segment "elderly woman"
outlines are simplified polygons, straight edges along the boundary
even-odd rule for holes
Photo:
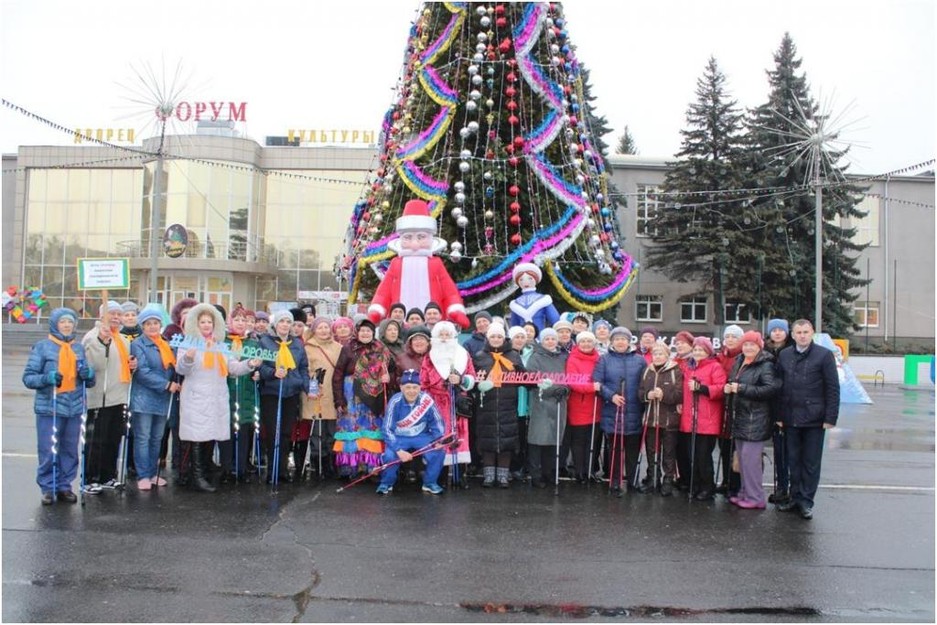
[[[484,379],[476,387],[479,393],[476,414],[477,449],[482,454],[483,478],[483,487],[493,487],[496,477],[500,488],[509,488],[511,454],[517,450],[519,441],[517,419],[518,385],[502,383],[501,376],[508,372],[521,372],[525,370],[520,356],[506,341],[506,333],[503,325],[492,322],[486,334],[487,340],[485,347],[474,356],[474,365],[480,379],[484,375]]]
[[[30,352],[23,376],[24,386],[36,391],[34,410],[36,417],[39,466],[36,479],[42,493],[42,505],[51,505],[56,499],[70,503],[78,501],[70,485],[78,473],[78,448],[85,402],[85,388],[95,384],[94,370],[87,364],[83,347],[75,341],[76,313],[68,308],[57,308],[51,314],[49,320],[49,335],[35,344]]]
[[[663,343],[657,342],[650,348],[651,362],[642,375],[640,390],[641,399],[647,404],[644,420],[645,453],[648,460],[648,471],[644,483],[645,488],[659,487],[661,496],[666,497],[672,496],[673,486],[676,470],[676,447],[680,421],[680,414],[677,408],[683,403],[683,376],[678,364],[671,357],[670,349]],[[662,474],[663,481],[657,484],[657,476]]]
[[[640,381],[647,362],[632,346],[632,333],[626,327],[615,327],[610,334],[611,345],[609,352],[601,357],[594,371],[593,378],[604,401],[602,410],[601,427],[605,434],[609,456],[608,471],[610,489],[620,496],[626,490],[636,489],[640,493],[647,492],[641,485],[633,487],[640,447],[642,408],[639,393]]]
[[[689,464],[684,478],[681,470],[681,486],[688,487],[692,484],[689,496],[701,501],[707,501],[713,498],[715,489],[712,456],[717,440],[722,430],[723,400],[726,375],[715,354],[711,341],[705,337],[696,337],[693,342],[692,357],[684,374],[684,395],[681,413],[680,436]]]
[[[395,358],[404,352],[404,345],[402,323],[390,318],[380,321],[378,332],[380,341],[390,350]]]
[[[538,388],[530,392],[530,414],[527,461],[532,485],[539,488],[543,488],[550,484],[556,485],[556,457],[558,453],[558,443],[563,439],[566,422],[566,398],[569,394],[568,386],[553,384],[551,380],[545,379],[538,384]],[[540,343],[535,345],[526,365],[528,371],[532,372],[561,374],[565,372],[568,355],[558,349],[558,339],[556,331],[551,328],[545,328],[540,334]]]
[[[332,322],[331,327],[333,337],[340,345],[345,346],[351,341],[355,325],[352,319],[348,317],[338,317]]]
[[[443,419],[446,433],[456,431],[459,441],[458,447],[447,450],[443,466],[471,463],[468,419],[456,418],[453,400],[458,392],[471,390],[475,383],[475,370],[470,355],[458,342],[456,326],[450,321],[438,321],[433,328],[429,357],[423,359],[422,367],[419,369],[421,386],[432,398]],[[468,484],[460,479],[461,485]],[[453,472],[453,485],[456,482]]]
[[[317,317],[311,323],[305,337],[305,350],[309,366],[310,380],[316,379],[316,392],[307,394],[303,406],[303,418],[312,419],[309,444],[313,459],[311,465],[321,477],[328,477],[334,474],[331,451],[334,444],[337,414],[334,403],[333,390],[333,381],[342,346],[333,338],[329,319],[325,317]]]
[[[242,360],[219,353],[216,348],[222,346],[225,338],[225,326],[221,313],[211,304],[199,304],[191,309],[185,320],[186,337],[198,340],[201,347],[180,348],[176,355],[176,372],[187,377],[180,391],[180,417],[179,434],[183,443],[188,442],[191,450],[190,475],[188,482],[196,491],[214,492],[215,488],[207,479],[207,469],[214,441],[224,441],[230,438],[229,394],[227,380],[228,375],[239,376],[251,373],[261,365],[259,360]]]
[[[511,479],[521,480],[525,479],[525,472],[527,465],[528,426],[530,410],[529,390],[522,386],[518,388],[518,406],[517,411],[519,442],[518,451],[513,454],[511,464]],[[508,336],[512,349],[520,355],[522,363],[526,366],[533,352],[533,346],[528,340],[528,334],[523,326],[512,326],[508,331]]]
[[[773,356],[764,349],[764,342],[760,332],[750,331],[743,334],[741,341],[741,354],[737,357],[729,375],[724,390],[734,417],[732,434],[739,460],[739,471],[741,475],[741,486],[737,496],[730,498],[730,502],[743,509],[765,509],[766,499],[762,483],[763,471],[761,458],[765,440],[771,437],[772,428],[771,417],[771,401],[780,389],[781,381],[776,375]]]
[[[350,477],[358,473],[366,473],[380,465],[384,450],[382,435],[382,417],[389,396],[387,392],[396,371],[395,361],[391,353],[375,336],[375,324],[364,317],[357,325],[355,338],[342,348],[332,381],[334,404],[339,415],[335,439],[336,462],[340,477]]]
[[[565,370],[567,374],[575,379],[568,382],[570,392],[567,414],[569,437],[575,471],[574,477],[581,484],[585,484],[594,473],[597,456],[593,453],[598,447],[596,441],[597,425],[601,412],[602,403],[599,396],[596,383],[592,381],[595,368],[601,356],[597,348],[596,336],[590,332],[581,332],[577,339],[577,344],[569,355]],[[588,466],[590,453],[594,456],[592,467]]]

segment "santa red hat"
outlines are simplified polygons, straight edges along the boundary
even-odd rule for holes
[[[407,202],[404,208],[402,215],[396,221],[396,232],[407,230],[429,230],[435,233],[437,230],[437,225],[436,221],[430,214],[428,204],[420,199],[414,199]]]

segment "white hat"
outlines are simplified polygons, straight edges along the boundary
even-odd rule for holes
[[[492,323],[489,327],[486,333],[486,337],[499,336],[504,337],[506,336],[504,326],[498,323]]]
[[[407,202],[404,208],[402,215],[396,221],[396,232],[408,230],[428,230],[434,233],[437,231],[437,224],[435,219],[430,215],[428,204],[422,200],[415,199]]]

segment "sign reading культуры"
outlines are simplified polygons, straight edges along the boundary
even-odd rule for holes
[[[129,258],[79,258],[77,262],[78,276],[78,290],[104,290],[108,289],[121,290],[130,289]]]

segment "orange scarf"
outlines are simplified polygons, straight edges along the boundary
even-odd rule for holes
[[[119,335],[115,335],[112,339],[116,346],[119,354],[120,362],[120,383],[129,383],[131,380],[131,374],[129,362],[129,351],[126,344],[125,345]]]
[[[63,341],[50,334],[48,337],[51,341],[59,346],[58,363],[58,373],[62,375],[63,380],[57,391],[59,394],[76,390],[77,368],[77,357],[70,342]]]
[[[150,338],[158,348],[162,363],[164,369],[168,369],[169,366],[176,366],[176,360],[172,350],[166,340],[160,335],[158,334]]]
[[[502,353],[491,352],[494,363],[489,374],[489,378],[493,383],[495,387],[501,387],[503,374],[502,367],[508,371],[513,371],[514,367],[510,360],[505,357]]]
[[[229,334],[228,337],[231,342],[231,351],[237,354],[240,354],[243,348],[242,336],[235,334]]]
[[[288,371],[297,368],[294,358],[288,347],[291,343],[291,340],[281,340],[275,361],[275,366],[278,368],[282,367]]]
[[[203,358],[203,364],[204,368],[209,369],[214,368],[216,364],[217,364],[220,377],[227,377],[228,371],[226,361],[224,354],[210,351],[205,351]]]

